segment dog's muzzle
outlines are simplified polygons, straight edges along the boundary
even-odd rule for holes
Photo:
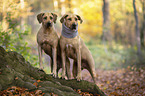
[[[72,29],[76,29],[77,24],[73,23],[72,25]]]
[[[47,22],[46,26],[49,27],[53,26],[52,25],[52,23],[51,22]]]

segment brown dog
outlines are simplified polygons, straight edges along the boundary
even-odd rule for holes
[[[55,77],[58,76],[58,72],[61,67],[62,69],[62,65],[61,62],[62,62],[60,49],[59,44],[59,38],[56,32],[54,27],[54,23],[56,23],[57,17],[57,15],[53,13],[41,13],[37,15],[37,20],[38,18],[39,23],[42,23],[42,26],[38,32],[37,36],[38,48],[39,56],[39,60],[40,68],[43,69],[42,62],[42,50],[48,55],[50,56],[52,62],[51,63],[51,72]],[[67,74],[68,78],[71,78],[70,68],[70,67],[66,69],[68,69]],[[68,59],[68,57],[66,62],[69,66],[70,64],[70,63]]]
[[[53,66],[51,62],[51,72],[52,72],[54,76],[56,76],[57,62],[57,53],[58,41],[59,39],[57,34],[54,28],[54,24],[52,23],[55,23],[57,19],[57,15],[53,13],[41,13],[37,15],[37,21],[38,19],[39,23],[42,23],[42,26],[38,32],[37,37],[38,48],[39,56],[39,60],[40,68],[43,69],[42,62],[42,50],[48,55],[50,56],[53,62]]]
[[[78,28],[78,21],[79,19],[81,24],[82,22],[82,20],[80,16],[79,15],[69,14],[65,14],[60,20],[60,21],[62,24],[62,31],[60,39],[60,44],[62,59],[62,78],[66,77],[65,76],[65,72],[66,56],[73,59],[74,60],[73,69],[73,74],[74,78],[76,78],[79,82],[81,79],[81,69],[85,68],[86,69],[89,71],[95,83],[96,76],[95,71],[95,64],[92,56],[89,50],[86,46],[83,41],[79,36],[77,30],[78,32],[77,26]],[[66,66],[70,66],[68,65],[66,65]]]

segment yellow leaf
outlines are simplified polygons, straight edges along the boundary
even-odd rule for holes
[[[107,84],[110,84],[110,81],[107,81]]]

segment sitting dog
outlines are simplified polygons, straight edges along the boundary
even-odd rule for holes
[[[60,21],[62,24],[62,31],[60,39],[60,44],[62,60],[62,78],[66,77],[65,76],[65,65],[68,66],[70,66],[66,64],[66,56],[73,59],[74,60],[73,69],[73,74],[74,78],[76,78],[79,82],[81,79],[81,71],[83,68],[87,69],[90,73],[92,77],[94,82],[95,82],[96,77],[95,70],[95,64],[92,56],[89,50],[86,46],[83,41],[78,34],[78,21],[79,19],[81,24],[83,21],[79,15],[69,14],[65,14],[60,20]]]
[[[58,72],[61,67],[62,69],[62,65],[61,62],[62,62],[60,49],[59,44],[59,38],[56,32],[54,27],[54,23],[56,23],[57,17],[57,15],[53,13],[41,13],[37,15],[37,21],[38,19],[39,23],[42,23],[42,26],[38,32],[37,37],[38,48],[39,58],[39,64],[41,69],[43,69],[42,62],[42,50],[48,55],[50,56],[51,60],[51,72],[55,77],[57,76],[58,78]],[[67,74],[68,78],[71,78],[71,72],[69,71],[67,71]],[[68,58],[67,59],[67,64],[70,65]],[[69,68],[66,69],[70,70],[70,66]]]

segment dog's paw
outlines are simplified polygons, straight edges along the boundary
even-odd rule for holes
[[[55,77],[55,74],[53,73],[51,73],[51,76]]]
[[[55,78],[57,78],[57,75],[53,73],[51,73],[51,76]]]
[[[71,77],[66,78],[70,80],[74,78]]]
[[[49,74],[54,77],[54,74],[53,73]]]
[[[52,77],[57,78],[57,75],[55,74],[52,75],[54,76]]]
[[[43,72],[44,72],[44,70],[40,68],[40,69],[37,70]]]
[[[65,74],[62,74],[61,78],[64,79],[65,79]]]
[[[40,66],[40,69],[43,70],[45,68],[42,66]]]
[[[60,77],[60,79],[66,79],[61,77]]]
[[[81,81],[82,80],[81,75],[79,75],[76,77],[77,81]]]
[[[53,71],[52,75],[53,73],[53,77],[57,78],[55,77],[57,77],[56,71]]]

